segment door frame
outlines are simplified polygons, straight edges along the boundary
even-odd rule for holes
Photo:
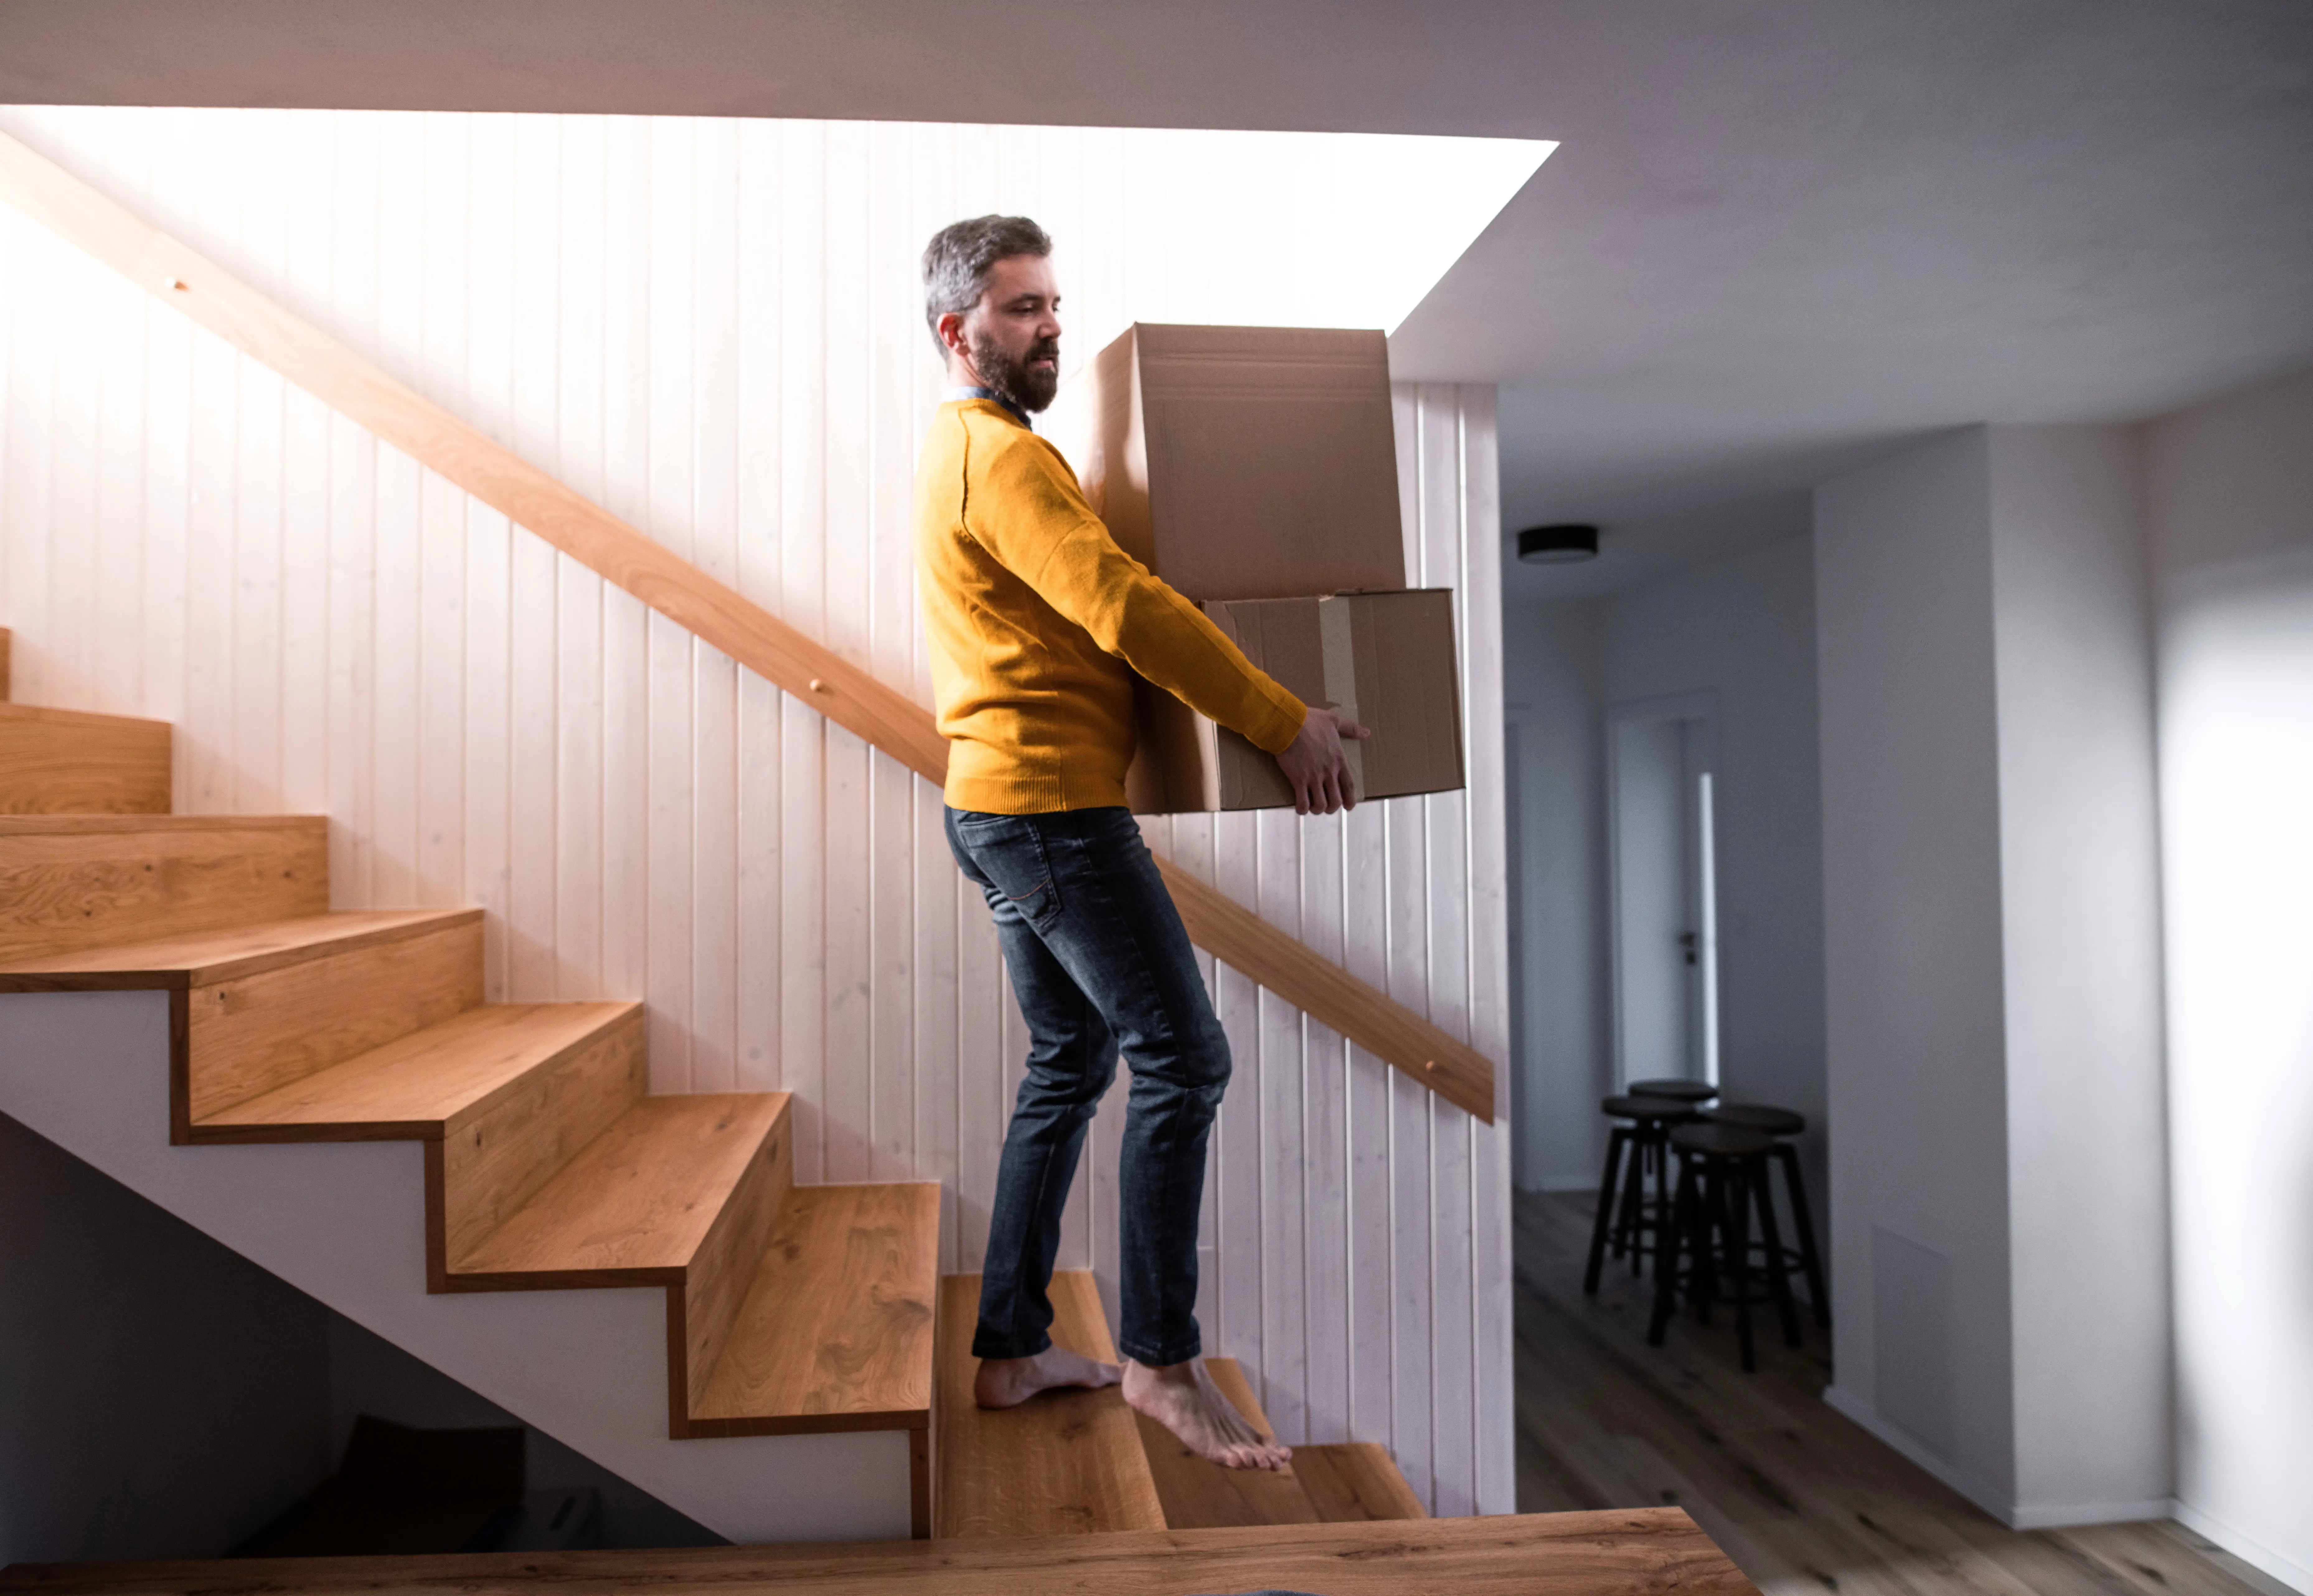
[[[1695,760],[1697,772],[1711,776],[1710,858],[1714,864],[1718,849],[1719,695],[1712,689],[1637,697],[1606,706],[1603,721],[1605,790],[1607,916],[1612,1050],[1615,1092],[1625,1091],[1631,1077],[1625,1054],[1624,989],[1625,977],[1622,932],[1623,901],[1619,732],[1627,725],[1674,721],[1700,723],[1702,728]],[[1716,1008],[1716,943],[1705,942],[1698,954],[1710,961],[1702,977],[1712,1007]],[[1709,887],[1715,899],[1716,882]]]

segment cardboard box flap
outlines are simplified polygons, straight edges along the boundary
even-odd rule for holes
[[[1357,589],[1396,590],[1404,587],[1403,544],[1385,339],[1378,331],[1136,324],[1069,381],[1051,414],[1050,434],[1073,465],[1118,544],[1184,595],[1194,600],[1282,598]]]

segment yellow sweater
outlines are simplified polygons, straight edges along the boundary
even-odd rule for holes
[[[1136,745],[1132,676],[1135,671],[1272,754],[1289,745],[1306,716],[1304,705],[1256,667],[1196,608],[1118,548],[1058,451],[992,399],[966,399],[940,405],[921,456],[916,495],[916,551],[939,728],[952,741],[944,797],[954,809],[1019,815],[1126,803],[1124,777]]]

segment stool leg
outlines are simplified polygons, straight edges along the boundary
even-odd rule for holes
[[[1820,1327],[1829,1328],[1830,1307],[1822,1273],[1800,1168],[1795,1148],[1789,1143],[1778,1142],[1773,1151],[1784,1171],[1786,1192],[1791,1206],[1802,1269],[1806,1278],[1815,1318]]]
[[[1667,1210],[1662,1200],[1667,1190],[1668,1146],[1658,1127],[1654,1136],[1640,1149],[1634,1171],[1631,1260],[1633,1278],[1643,1278],[1648,1250],[1644,1240],[1651,1230],[1658,1240],[1653,1250],[1659,1252],[1658,1232]],[[1649,1196],[1649,1175],[1652,1176],[1653,1197]]]
[[[1631,1143],[1611,1244],[1612,1254],[1618,1258],[1640,1243],[1640,1207],[1642,1181],[1642,1171],[1650,1140],[1650,1127],[1643,1121],[1631,1131]]]
[[[1682,1157],[1671,1220],[1657,1226],[1657,1276],[1655,1301],[1648,1335],[1649,1346],[1663,1346],[1667,1326],[1673,1311],[1682,1238],[1685,1235],[1685,1223],[1694,1204],[1693,1165]]]
[[[1652,1224],[1657,1235],[1657,1244],[1653,1250],[1656,1265],[1659,1271],[1661,1256],[1660,1232],[1671,1223],[1675,1206],[1671,1148],[1666,1137],[1657,1142],[1654,1152],[1652,1197],[1642,1201],[1642,1211],[1646,1211],[1646,1203],[1651,1202]]]
[[[1800,1332],[1789,1283],[1786,1258],[1773,1206],[1772,1182],[1764,1156],[1747,1161],[1746,1183],[1755,1195],[1763,1241],[1763,1253],[1768,1273],[1771,1293],[1776,1306],[1787,1345],[1795,1348],[1801,1345]]]
[[[1755,1372],[1755,1357],[1747,1279],[1748,1226],[1746,1172],[1740,1162],[1730,1162],[1724,1177],[1730,1188],[1728,1248],[1731,1289],[1737,1313],[1738,1337],[1743,1367],[1747,1372]]]
[[[1605,1250],[1612,1223],[1620,1165],[1631,1136],[1628,1128],[1619,1125],[1612,1128],[1604,1176],[1598,1198],[1583,1287],[1584,1294],[1596,1294]]]
[[[1723,1215],[1724,1193],[1717,1160],[1696,1158],[1697,1198],[1689,1239],[1695,1251],[1690,1293],[1700,1323],[1710,1324],[1711,1306],[1719,1292],[1719,1241],[1724,1233]]]

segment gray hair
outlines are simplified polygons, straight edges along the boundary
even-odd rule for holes
[[[1038,224],[1027,217],[989,215],[952,224],[933,236],[921,257],[927,324],[944,358],[947,348],[939,339],[938,322],[943,314],[968,312],[982,297],[994,265],[1000,259],[1020,256],[1049,257],[1052,240]]]

